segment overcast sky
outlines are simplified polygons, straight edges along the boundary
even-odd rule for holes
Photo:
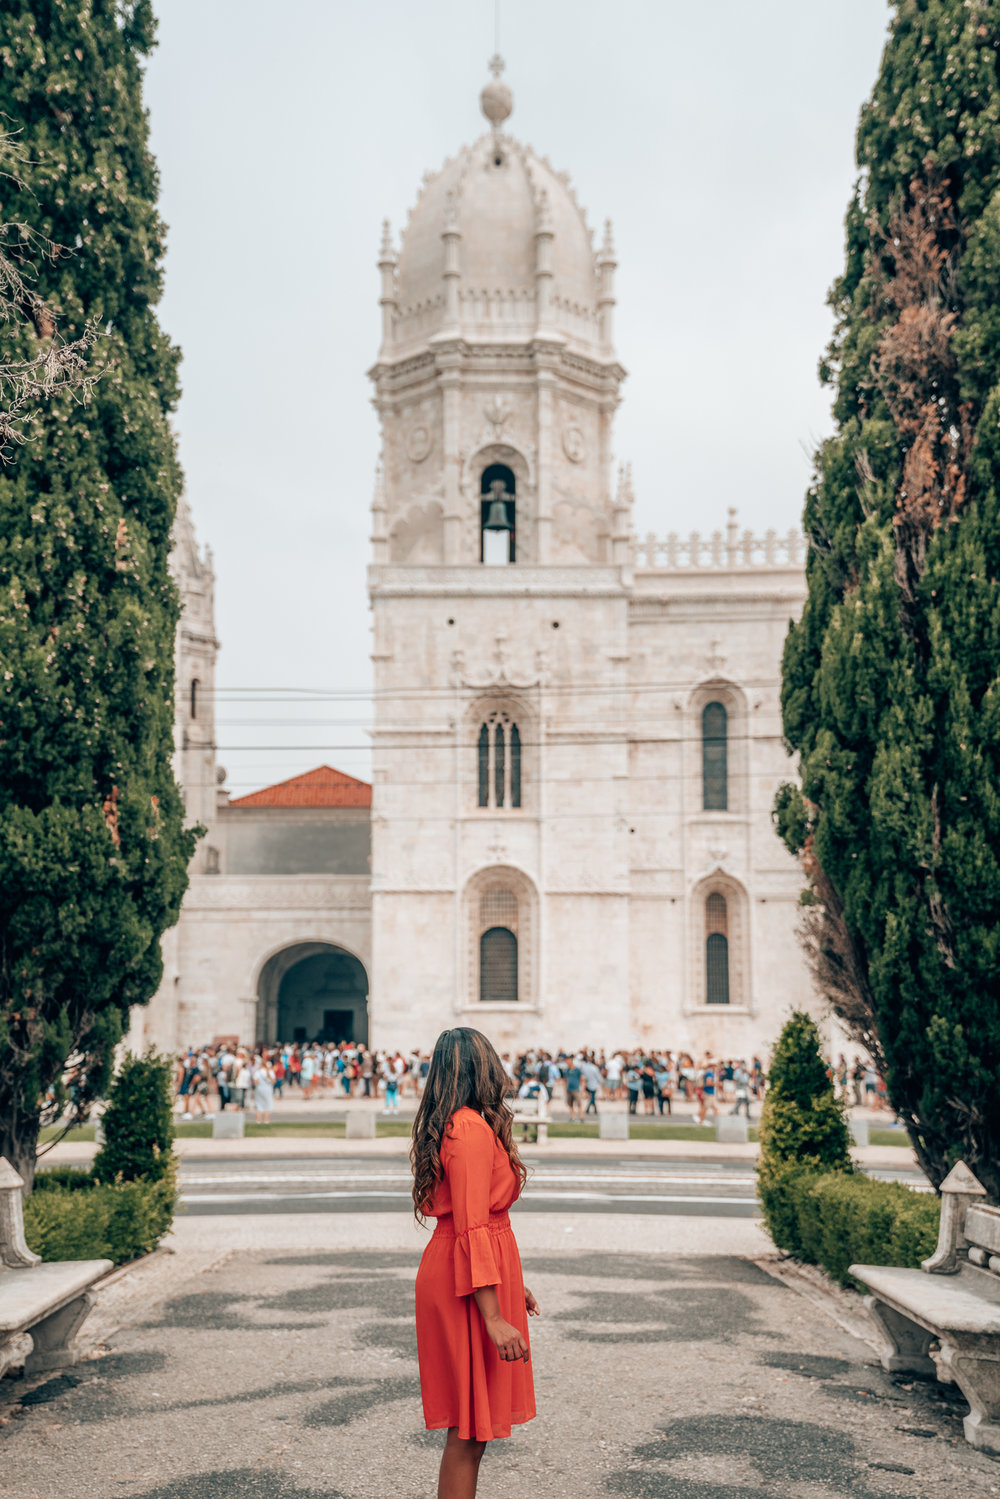
[[[198,535],[215,553],[219,655],[218,741],[234,795],[326,762],[365,776],[369,633],[365,588],[371,488],[379,441],[366,376],[380,341],[376,255],[382,218],[401,226],[424,175],[482,132],[477,99],[493,49],[494,0],[188,0],[158,0],[159,44],[148,69],[146,95],[169,235],[162,323],[184,351],[178,439]],[[829,402],[815,375],[831,324],[824,297],[842,262],[843,218],[854,178],[853,141],[858,111],[876,77],[888,16],[887,0],[618,0],[501,0],[500,42],[516,104],[509,129],[570,175],[593,228],[612,217],[618,253],[617,350],[629,374],[617,423],[616,459],[633,461],[639,531],[713,530],[737,504],[742,526],[787,528],[798,523],[814,444],[829,430]]]

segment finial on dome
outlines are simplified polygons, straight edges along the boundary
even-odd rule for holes
[[[513,109],[513,95],[511,90],[501,77],[505,64],[498,52],[489,61],[489,69],[493,76],[492,81],[486,84],[480,94],[481,111],[496,131],[511,114]]]

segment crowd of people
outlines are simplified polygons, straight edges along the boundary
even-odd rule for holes
[[[287,1091],[303,1098],[362,1098],[380,1101],[385,1115],[398,1114],[402,1098],[419,1099],[427,1075],[429,1052],[373,1050],[360,1044],[296,1043],[250,1048],[223,1043],[190,1049],[177,1061],[176,1106],[185,1120],[225,1109],[254,1110],[258,1123],[269,1123],[275,1104]],[[669,1050],[539,1050],[501,1056],[511,1079],[512,1093],[531,1098],[544,1089],[549,1101],[557,1098],[566,1104],[571,1120],[597,1114],[601,1102],[627,1102],[629,1114],[670,1115],[677,1100],[693,1105],[694,1122],[703,1126],[723,1110],[752,1117],[752,1105],[763,1097],[767,1081],[761,1059],[701,1057]],[[857,1057],[851,1065],[842,1055],[831,1072],[837,1089],[849,1103],[877,1108],[885,1106],[884,1084],[870,1064]]]

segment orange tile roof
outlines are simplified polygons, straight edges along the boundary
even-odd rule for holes
[[[366,808],[371,806],[372,787],[368,784],[325,765],[277,784],[232,800],[227,804],[232,808],[275,807],[349,807]]]

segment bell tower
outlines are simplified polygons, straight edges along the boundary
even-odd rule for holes
[[[604,1004],[587,990],[621,984],[627,1008],[627,957],[610,943],[585,977],[570,953],[583,908],[571,895],[627,887],[627,867],[615,828],[614,783],[627,753],[615,683],[625,667],[630,551],[629,486],[612,491],[612,424],[624,375],[613,346],[615,252],[609,222],[598,250],[566,176],[503,129],[514,108],[500,58],[479,98],[489,129],[426,180],[396,246],[386,223],[378,258],[383,339],[371,376],[383,440],[372,513],[375,698],[373,824],[373,1027],[376,1041],[427,1043],[444,1025],[473,1024],[511,1045],[552,1032],[546,1009]],[[591,736],[585,777],[578,749]]]

